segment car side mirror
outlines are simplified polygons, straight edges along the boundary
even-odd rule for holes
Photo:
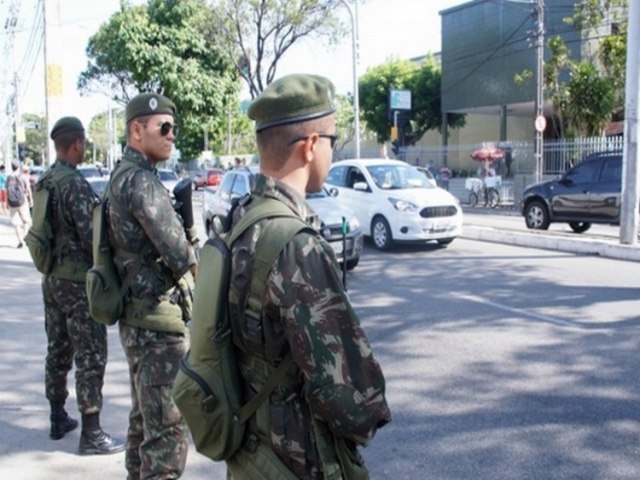
[[[355,182],[353,185],[353,189],[356,190],[361,191],[365,191],[365,192],[369,190],[368,186],[366,182]]]

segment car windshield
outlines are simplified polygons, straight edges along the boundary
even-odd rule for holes
[[[432,184],[428,181],[426,177],[416,169],[408,165],[378,165],[366,167],[378,188],[388,190],[418,188],[434,188]]]
[[[159,170],[158,173],[159,177],[161,181],[165,181],[178,180],[177,174],[175,172],[171,171],[165,171]]]

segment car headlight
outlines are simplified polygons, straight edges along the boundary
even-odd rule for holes
[[[418,210],[418,206],[411,202],[405,200],[389,197],[388,200],[393,206],[396,209],[403,212],[414,212]]]
[[[349,221],[349,232],[354,231],[361,227],[356,217],[352,217]]]

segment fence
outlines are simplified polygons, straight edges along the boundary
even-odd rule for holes
[[[622,150],[624,141],[622,137],[596,137],[592,138],[561,139],[557,140],[545,140],[543,147],[543,158],[542,175],[557,175],[564,172],[582,159],[586,155],[602,151]],[[389,156],[406,161],[411,164],[425,166],[432,162],[435,167],[439,168],[446,164],[453,172],[454,176],[459,177],[474,176],[479,165],[470,158],[470,152],[487,145],[485,144],[466,144],[468,145],[430,146],[412,146],[401,149],[396,157],[390,150]],[[535,172],[534,143],[525,141],[507,141],[493,144],[507,152],[506,157],[493,163],[496,173],[505,177],[511,177],[517,175],[528,175]],[[374,158],[379,157],[380,153],[379,149],[362,149],[361,158]],[[350,158],[354,152],[344,151],[337,154],[337,159]]]

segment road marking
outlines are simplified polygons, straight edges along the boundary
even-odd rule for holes
[[[457,293],[452,293],[452,295],[462,299],[491,306],[507,312],[529,317],[559,326],[567,327],[582,328],[588,327],[576,322],[546,315],[518,308],[511,307],[503,304],[497,303],[485,298],[473,295]]]

